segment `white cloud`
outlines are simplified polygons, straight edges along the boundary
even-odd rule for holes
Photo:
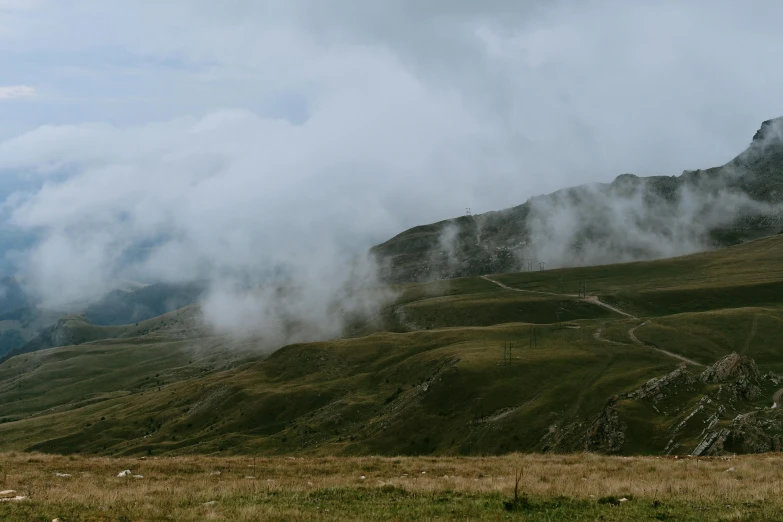
[[[6,99],[30,97],[36,96],[37,92],[35,88],[24,85],[14,85],[12,86],[0,86],[0,99]]]
[[[306,0],[216,3],[205,0],[122,2],[41,0],[39,8],[0,14],[0,71],[47,91],[32,104],[5,104],[2,125],[28,129],[0,142],[0,171],[41,175],[42,189],[13,197],[6,206],[16,227],[43,237],[25,261],[30,278],[51,300],[100,290],[99,280],[132,275],[170,280],[204,275],[221,281],[215,309],[224,307],[234,279],[259,278],[283,267],[297,275],[303,292],[337,293],[348,277],[338,270],[352,254],[407,227],[457,215],[468,206],[478,213],[521,203],[530,196],[574,184],[612,179],[621,172],[671,175],[724,162],[744,148],[761,121],[783,114],[783,70],[777,66],[783,37],[775,23],[783,14],[781,2],[756,2],[752,10],[737,2],[495,1],[416,0],[317,3]],[[271,116],[288,116],[295,99],[298,125]],[[146,247],[144,259],[127,259],[139,243]],[[257,306],[253,315],[268,315],[268,306]]]

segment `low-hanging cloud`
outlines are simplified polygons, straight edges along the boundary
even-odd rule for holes
[[[338,336],[345,322],[357,316],[372,317],[391,295],[377,287],[374,261],[360,254],[374,242],[395,231],[394,206],[409,204],[411,187],[427,187],[421,182],[438,162],[438,155],[463,139],[477,124],[451,99],[438,100],[414,84],[398,85],[376,109],[357,111],[340,95],[300,125],[259,116],[244,110],[223,110],[207,116],[128,128],[99,125],[44,127],[0,145],[0,168],[21,169],[43,180],[41,190],[17,194],[5,203],[12,225],[39,235],[39,241],[25,254],[22,275],[45,306],[58,307],[99,298],[116,278],[168,282],[207,280],[209,285],[202,308],[208,321],[222,331],[260,334],[270,343]],[[389,105],[402,104],[415,111],[415,117],[399,116]],[[337,129],[333,123],[338,116],[342,123]]]
[[[359,256],[370,246],[411,226],[454,216],[469,205],[476,213],[510,206],[567,185],[612,179],[619,172],[669,175],[691,168],[722,163],[741,149],[760,121],[783,112],[779,96],[783,75],[777,66],[778,32],[779,3],[765,3],[765,9],[709,2],[645,4],[610,2],[471,2],[334,2],[325,7],[304,1],[220,4],[198,0],[108,4],[86,0],[69,4],[40,0],[35,15],[0,14],[0,51],[16,50],[18,63],[1,51],[0,65],[14,82],[46,87],[37,110],[16,118],[28,129],[20,134],[0,121],[0,174],[23,177],[36,188],[9,196],[1,211],[13,227],[39,238],[33,247],[15,259],[31,288],[51,307],[96,298],[117,278],[168,281],[207,280],[210,286],[203,310],[216,327],[263,331],[276,342],[290,338],[296,322],[312,326],[305,337],[337,335],[343,319],[355,313],[370,315],[387,299],[375,291],[374,263]],[[566,228],[579,217],[558,211],[539,234],[561,234],[555,222]],[[635,212],[632,199],[605,216],[612,227]],[[642,236],[641,245],[657,242],[655,237]],[[681,219],[694,216],[685,204]],[[114,61],[107,48],[121,51]],[[54,55],[63,67],[50,67]],[[757,74],[766,82],[747,81]]]
[[[549,268],[615,263],[677,256],[713,248],[715,244],[709,233],[716,228],[730,228],[744,216],[779,215],[782,207],[755,201],[740,191],[726,189],[710,193],[698,187],[685,186],[671,199],[665,198],[650,189],[648,182],[642,182],[633,187],[582,186],[577,190],[574,199],[565,194],[533,199],[528,224],[530,245],[523,249],[521,255],[545,262]]]

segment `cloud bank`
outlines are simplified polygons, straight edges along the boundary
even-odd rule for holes
[[[98,296],[113,278],[178,281],[196,278],[212,281],[212,299],[203,307],[215,324],[235,328],[255,322],[275,339],[286,338],[294,314],[330,335],[338,329],[337,310],[372,311],[381,301],[346,302],[345,286],[373,287],[373,266],[356,259],[367,247],[411,226],[459,215],[468,205],[477,213],[519,204],[531,196],[587,181],[609,181],[621,172],[670,175],[686,169],[721,164],[744,148],[760,121],[783,113],[783,74],[776,55],[783,39],[774,21],[783,15],[779,2],[760,2],[751,9],[730,2],[509,2],[330,2],[328,7],[308,1],[215,3],[203,1],[117,2],[39,0],[24,9],[0,10],[0,69],[14,85],[36,85],[47,97],[33,97],[24,111],[13,107],[0,124],[0,177],[23,179],[31,188],[11,191],[1,210],[8,225],[39,238],[32,248],[14,257],[32,287],[50,305]],[[273,280],[288,281],[285,290],[268,284]]]

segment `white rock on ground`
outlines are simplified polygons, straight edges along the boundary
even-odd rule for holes
[[[28,497],[17,495],[17,492],[13,490],[5,490],[0,492],[0,502],[21,501],[26,499]]]
[[[124,470],[117,475],[117,477],[127,477],[132,475],[132,472],[129,470]]]
[[[69,477],[73,476],[70,474],[57,472],[54,474],[58,477]]]

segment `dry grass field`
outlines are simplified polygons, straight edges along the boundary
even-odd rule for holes
[[[125,459],[72,457],[24,453],[0,453],[0,489],[12,489],[27,499],[0,503],[0,521],[60,521],[253,520],[509,520],[778,520],[783,519],[783,455],[763,455],[717,458],[610,457],[587,454],[555,456],[513,454],[499,457],[304,458],[190,457]],[[516,469],[521,469],[518,503],[503,505],[513,499]],[[144,478],[116,476],[125,469]]]

